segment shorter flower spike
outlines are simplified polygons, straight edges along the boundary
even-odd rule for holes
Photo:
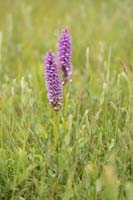
[[[55,110],[59,110],[60,106],[61,108],[62,98],[62,83],[59,77],[58,70],[57,68],[55,54],[51,51],[47,52],[47,53],[45,57],[45,73],[46,85],[48,96],[49,101],[51,105]]]
[[[72,64],[71,62],[72,52],[71,36],[67,28],[66,28],[62,30],[59,42],[58,52],[59,60],[59,65],[61,69],[62,75],[63,73],[63,78],[64,82],[66,82],[70,80],[70,79]]]

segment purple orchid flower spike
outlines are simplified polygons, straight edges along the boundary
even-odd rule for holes
[[[59,58],[59,65],[63,76],[63,80],[65,84],[67,82],[71,79],[70,78],[72,67],[72,51],[71,36],[67,28],[64,28],[61,33],[60,39],[59,42],[58,54]]]
[[[59,77],[58,70],[56,63],[56,60],[55,55],[52,51],[48,51],[45,57],[45,73],[46,85],[48,96],[49,101],[51,105],[56,111],[60,109],[62,102],[62,83]]]

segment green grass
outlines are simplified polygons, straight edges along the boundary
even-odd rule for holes
[[[35,1],[29,0],[0,0],[0,200],[132,200],[133,194],[133,91],[133,72],[130,67],[133,62],[133,5],[132,0],[81,0],[71,0],[73,1],[59,0],[55,1],[49,0],[39,0]],[[66,127],[64,127],[63,107],[59,112],[58,118],[59,122],[58,128],[55,124],[54,113],[48,102],[43,73],[43,58],[47,50],[51,49],[57,52],[57,43],[60,31],[64,25],[68,27],[72,35],[73,43],[73,68],[72,81],[67,87]]]

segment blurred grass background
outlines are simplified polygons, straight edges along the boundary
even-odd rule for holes
[[[133,74],[132,70],[133,56],[133,4],[132,0],[73,0],[69,1],[61,0],[40,0],[36,1],[30,0],[0,0],[0,200],[10,199],[15,200],[48,200],[61,199],[66,200],[71,199],[78,200],[97,199],[108,200],[126,199],[131,200],[133,196],[132,190],[133,186],[132,166],[132,142],[133,136],[132,132],[133,126],[132,122],[133,108],[133,91],[132,84]],[[67,118],[68,129],[66,135],[64,135],[62,121],[62,114],[60,111],[60,136],[58,139],[54,138],[53,117],[47,98],[43,75],[43,59],[47,50],[51,49],[57,52],[58,42],[60,32],[63,27],[68,27],[72,35],[73,51],[73,68],[72,83],[69,84],[68,93],[69,98]]]

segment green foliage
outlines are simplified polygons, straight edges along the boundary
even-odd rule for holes
[[[133,162],[132,158],[133,150],[133,67],[131,64],[133,63],[133,22],[132,1],[111,0],[107,1],[103,0],[72,0],[42,1],[24,0],[4,1],[0,0],[0,200],[7,200],[105,200],[131,200],[133,196],[133,170],[132,172]],[[65,108],[62,108],[58,116],[54,116],[54,113],[48,102],[43,75],[43,58],[46,51],[50,49],[57,50],[57,43],[60,31],[63,26],[68,26],[72,35],[73,43],[73,70],[72,81],[66,89],[66,97]]]

